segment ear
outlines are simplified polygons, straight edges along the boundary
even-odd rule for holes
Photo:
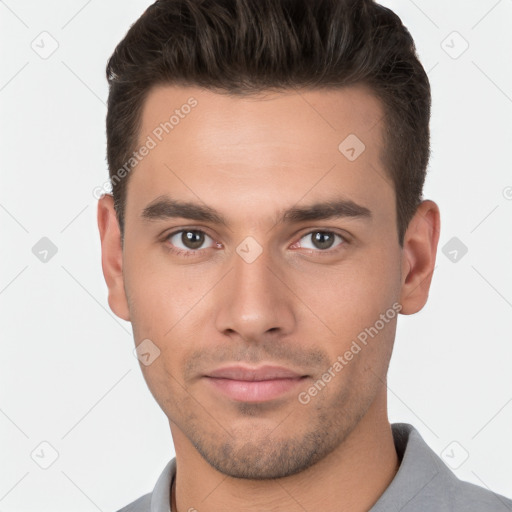
[[[125,292],[124,285],[121,236],[119,225],[114,207],[114,201],[112,195],[108,194],[104,194],[98,201],[97,219],[101,242],[102,260],[102,265],[103,273],[108,289],[108,302],[111,309],[117,316],[127,321],[130,321],[128,304]]]
[[[430,200],[425,200],[420,204],[405,233],[402,254],[402,278],[400,302],[402,306],[401,313],[407,315],[416,313],[423,308],[427,300],[435,264],[437,248],[440,231],[440,213],[437,204]]]

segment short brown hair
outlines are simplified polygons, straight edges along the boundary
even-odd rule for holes
[[[160,84],[197,86],[232,95],[244,95],[271,90],[284,90],[296,88],[337,88],[359,83],[368,85],[383,105],[385,146],[382,160],[395,189],[398,239],[402,247],[405,231],[420,202],[430,153],[430,133],[429,128],[431,97],[428,78],[418,58],[412,36],[395,13],[371,0],[156,0],[131,27],[110,58],[106,70],[109,86],[108,109],[106,122],[108,166],[117,218],[123,235],[127,179],[112,179],[118,170],[126,165],[137,146],[143,105],[150,89]]]

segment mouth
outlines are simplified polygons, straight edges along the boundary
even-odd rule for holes
[[[205,379],[214,389],[230,399],[241,402],[263,402],[276,399],[296,389],[308,376],[283,367],[266,365],[256,368],[237,365],[214,370],[205,375]]]

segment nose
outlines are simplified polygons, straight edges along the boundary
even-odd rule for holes
[[[295,309],[296,305],[296,298],[286,283],[285,272],[272,259],[268,251],[264,250],[254,261],[246,260],[237,253],[233,255],[232,269],[216,294],[216,327],[218,331],[226,335],[232,336],[236,333],[246,341],[251,342],[258,342],[268,338],[269,334],[283,336],[293,331],[296,321]]]

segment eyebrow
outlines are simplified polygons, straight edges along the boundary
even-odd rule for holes
[[[288,223],[298,223],[306,221],[315,221],[339,218],[351,218],[367,220],[372,220],[372,214],[369,209],[350,200],[344,199],[336,199],[319,202],[301,207],[294,206],[284,211],[278,220],[277,224]],[[219,212],[212,208],[198,203],[180,201],[165,195],[158,197],[147,205],[142,211],[141,216],[143,220],[148,221],[163,220],[173,218],[184,218],[201,222],[208,222],[228,227],[226,219]]]

